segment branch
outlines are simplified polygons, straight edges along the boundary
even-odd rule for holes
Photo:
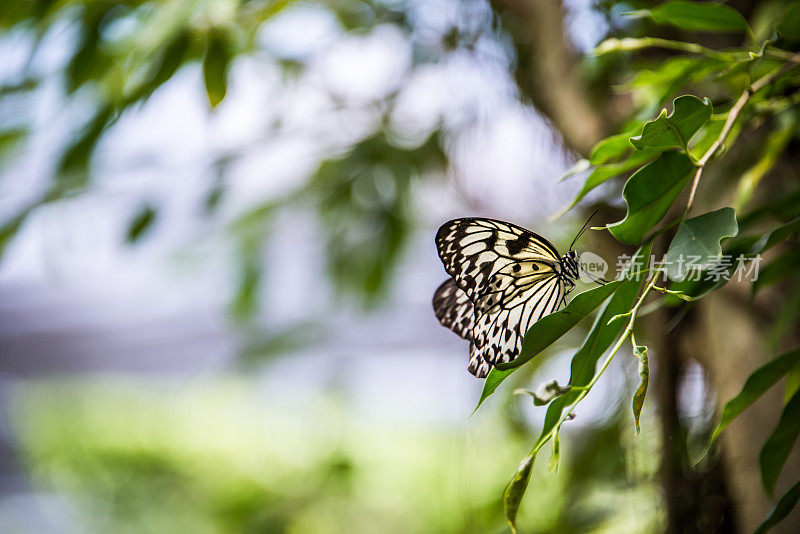
[[[696,43],[677,41],[654,37],[632,38],[626,38],[620,39],[611,37],[605,40],[598,45],[594,50],[594,54],[599,56],[610,52],[633,51],[649,48],[661,48],[702,55],[713,58],[726,59],[732,56],[732,53],[719,51],[706,47]],[[747,57],[746,53],[741,52],[740,54],[743,58]]]
[[[660,271],[655,271],[649,280],[644,290],[630,312],[630,317],[626,327],[609,354],[598,371],[586,386],[578,387],[570,386],[572,390],[580,391],[579,395],[569,408],[563,412],[559,420],[547,434],[539,440],[530,453],[529,457],[536,454],[560,429],[564,421],[568,419],[575,408],[588,394],[593,387],[609,366],[614,357],[626,340],[632,333],[637,314],[647,296],[653,288],[658,278]]]
[[[789,58],[781,67],[773,71],[754,82],[741,94],[729,112],[725,123],[718,137],[710,147],[697,162],[697,169],[694,176],[685,212],[686,215],[691,210],[701,175],[706,165],[711,158],[724,143],[738,117],[751,96],[771,83],[782,74],[800,63],[800,52]]]

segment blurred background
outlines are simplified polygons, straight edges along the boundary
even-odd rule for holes
[[[503,532],[502,490],[536,436],[544,411],[511,391],[569,377],[570,350],[581,342],[580,331],[566,337],[468,419],[483,385],[466,371],[468,344],[437,324],[429,300],[446,276],[432,240],[438,225],[457,216],[495,216],[536,230],[564,250],[587,214],[580,210],[553,221],[549,218],[573,198],[580,184],[559,178],[627,115],[655,111],[637,108],[636,92],[652,90],[659,80],[640,80],[623,90],[611,83],[617,64],[582,57],[605,37],[639,31],[640,22],[619,16],[632,6],[603,0],[268,1],[254,0],[41,0],[0,5],[0,533],[144,532]],[[662,532],[668,512],[659,472],[660,428],[654,397],[647,398],[640,436],[634,434],[629,404],[637,376],[635,358],[620,356],[564,432],[562,462],[557,475],[541,460],[519,516],[522,532]],[[681,368],[677,416],[697,440],[713,419],[716,401],[702,365],[690,360]],[[617,259],[607,236],[586,235],[581,245]],[[590,194],[584,204],[603,202],[619,183]],[[750,510],[750,521],[760,520],[768,504],[764,498]],[[709,502],[710,517],[727,503]]]

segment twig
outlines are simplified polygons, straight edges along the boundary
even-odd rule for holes
[[[612,360],[624,343],[627,338],[632,334],[635,321],[638,312],[649,293],[653,288],[660,272],[655,272],[651,277],[643,292],[630,312],[630,317],[626,327],[600,368],[588,384],[584,386],[570,386],[571,390],[580,391],[580,394],[568,409],[564,411],[559,420],[553,427],[534,447],[529,456],[536,454],[553,435],[559,431],[564,421],[568,418],[579,402],[585,398],[596,383],[609,366]]]
[[[789,58],[781,67],[762,77],[750,85],[739,97],[729,112],[724,126],[716,140],[696,163],[697,168],[693,180],[685,212],[686,215],[692,208],[696,191],[699,183],[700,177],[706,165],[711,158],[724,143],[734,124],[742,110],[752,95],[769,84],[788,70],[800,63],[800,52]]]
[[[648,48],[661,48],[675,50],[690,53],[704,55],[708,57],[720,59],[726,59],[735,55],[730,52],[725,52],[719,51],[694,43],[650,37],[642,38],[609,38],[599,44],[594,51],[594,55],[601,55],[609,52],[618,51],[633,51]],[[747,56],[740,54],[743,59]]]

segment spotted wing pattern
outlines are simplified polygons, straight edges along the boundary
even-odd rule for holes
[[[560,268],[560,260],[557,250],[544,238],[515,225],[490,219],[478,218],[463,218],[450,221],[441,226],[437,233],[436,242],[438,252],[447,272],[455,279],[458,286],[473,300],[487,289],[490,276],[499,270],[510,265],[523,262],[535,263],[541,272],[547,271],[554,272],[556,268]]]
[[[475,315],[474,310],[474,305],[463,290],[457,287],[454,279],[450,278],[440,285],[434,294],[433,301],[433,307],[436,315],[442,325],[448,328],[465,340],[472,341]],[[470,357],[468,368],[473,375],[484,378],[488,373],[490,367],[479,351]]]
[[[456,286],[455,281],[451,278],[441,284],[434,294],[433,305],[435,313],[442,325],[448,328],[464,339],[471,341],[474,322],[474,306],[464,292]]]
[[[471,341],[469,370],[477,377],[485,377],[491,367],[498,363],[511,361],[519,354],[524,336],[530,326],[540,318],[558,309],[565,297],[568,277],[562,270],[561,260],[555,248],[545,238],[514,225],[497,220],[478,218],[452,220],[440,228],[436,237],[437,248],[446,270],[452,276],[453,286],[446,282],[437,290],[440,306],[437,310],[436,294],[434,298],[434,307],[439,320],[462,337]],[[452,316],[462,318],[456,326],[463,331],[465,325],[472,325],[472,335],[464,335],[443,320]],[[463,320],[464,314],[469,312],[466,300],[473,304],[473,316],[471,320]]]

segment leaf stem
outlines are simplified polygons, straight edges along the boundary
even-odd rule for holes
[[[559,420],[547,434],[540,439],[531,451],[529,457],[535,455],[554,435],[558,433],[564,421],[568,418],[579,402],[585,398],[593,387],[609,366],[614,357],[629,336],[632,335],[635,321],[638,312],[649,293],[653,288],[660,272],[656,271],[649,280],[644,290],[633,307],[630,312],[630,317],[627,326],[606,358],[598,371],[594,376],[589,383],[584,386],[570,386],[571,390],[580,391],[578,396],[568,409],[563,412]]]
[[[719,149],[725,141],[739,115],[750,98],[754,93],[765,87],[788,70],[800,63],[800,53],[792,55],[783,65],[768,74],[760,78],[747,87],[739,97],[729,112],[725,123],[718,137],[710,147],[696,163],[697,168],[693,179],[687,204],[685,214],[689,212],[693,206],[695,195],[701,175],[706,165],[711,158]]]
[[[624,39],[612,38],[606,39],[595,48],[594,55],[600,55],[614,51],[632,51],[647,48],[662,48],[703,55],[713,58],[720,59],[726,59],[730,58],[735,54],[728,52],[724,52],[716,50],[694,43],[650,37],[642,38],[622,38]]]

